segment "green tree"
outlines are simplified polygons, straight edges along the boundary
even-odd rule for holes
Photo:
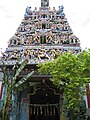
[[[9,72],[8,74],[8,72],[4,63],[4,62],[3,60],[2,70],[4,74],[3,80],[4,86],[6,89],[6,94],[3,106],[2,116],[2,120],[8,120],[8,109],[10,105],[12,100],[11,101],[12,91],[16,92],[14,91],[17,90],[15,91],[20,90],[18,89],[24,85],[24,84],[28,79],[29,78],[33,75],[34,71],[33,71],[29,73],[24,77],[18,80],[18,77],[23,69],[24,69],[28,62],[27,58],[26,60],[24,60],[21,64],[20,66],[19,61],[14,65],[12,69],[13,73],[12,77]]]
[[[72,54],[72,52],[63,53],[62,55],[59,55],[59,57],[53,61],[42,63],[44,64],[40,63],[38,66],[39,68],[39,72],[42,74],[49,74],[51,75],[51,79],[54,85],[56,85],[62,92],[62,97],[63,95],[65,99],[67,104],[67,109],[70,109],[71,111],[71,120],[73,120],[73,111],[79,111],[83,95],[85,94],[86,84],[90,79],[90,50],[86,50],[88,51],[83,51],[77,54]]]

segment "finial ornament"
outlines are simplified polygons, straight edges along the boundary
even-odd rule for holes
[[[41,7],[48,7],[49,5],[49,0],[41,0]]]
[[[60,7],[59,5],[59,10],[62,14],[64,8],[62,4]]]

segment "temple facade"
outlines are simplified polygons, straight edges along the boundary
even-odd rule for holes
[[[12,74],[12,69],[13,65],[15,65],[17,61],[17,58],[20,58],[20,65],[26,58],[28,59],[28,63],[27,65],[21,73],[18,79],[24,76],[30,72],[30,71],[34,70],[34,75],[25,83],[25,87],[17,92],[19,93],[15,95],[12,98],[14,105],[14,106],[10,113],[10,119],[17,120],[60,120],[60,116],[61,112],[60,111],[60,107],[62,103],[62,99],[61,98],[62,94],[52,83],[49,79],[50,79],[50,75],[40,75],[37,70],[38,70],[37,64],[40,63],[53,60],[57,58],[59,54],[64,54],[62,53],[72,51],[72,53],[77,54],[81,49],[80,44],[80,40],[76,37],[71,28],[68,22],[66,16],[65,18],[64,8],[62,5],[58,7],[57,11],[54,6],[52,10],[49,6],[49,0],[41,0],[41,6],[38,11],[36,7],[33,11],[30,6],[26,8],[23,20],[21,22],[14,35],[9,39],[8,43],[8,47],[4,53],[2,53],[2,58],[6,66],[7,72],[8,70],[11,76]],[[1,91],[0,92],[0,97],[2,101],[4,100],[5,90],[6,89],[2,87]],[[3,62],[0,62],[1,66]]]

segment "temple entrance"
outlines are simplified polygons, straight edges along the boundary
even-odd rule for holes
[[[59,99],[59,95],[55,95],[54,92],[54,90],[50,89],[38,89],[35,94],[30,96],[30,110],[29,115],[30,113],[29,118],[29,120],[59,120],[60,116],[60,110]]]

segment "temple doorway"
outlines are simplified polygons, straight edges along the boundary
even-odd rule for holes
[[[30,95],[30,109],[29,116],[29,120],[59,120],[60,116],[60,110],[59,99],[59,95],[55,95],[54,92],[54,90],[52,89],[38,89],[34,95]]]

